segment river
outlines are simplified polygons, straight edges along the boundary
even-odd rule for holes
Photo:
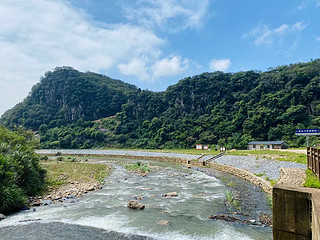
[[[228,187],[225,178],[210,176],[202,172],[176,165],[154,161],[141,160],[140,163],[148,163],[157,167],[148,176],[142,177],[136,174],[127,172],[124,165],[130,162],[136,162],[137,160],[106,159],[102,163],[113,165],[113,173],[106,179],[106,183],[101,190],[90,193],[79,199],[37,207],[36,210],[31,209],[8,216],[5,220],[0,222],[0,232],[2,227],[23,224],[30,220],[38,220],[45,223],[58,222],[94,227],[106,230],[143,235],[158,239],[203,239],[244,240],[248,239],[267,240],[272,239],[272,230],[267,227],[222,221],[223,220],[208,220],[209,215],[221,213],[226,210],[226,194]],[[259,213],[265,211],[270,212],[267,206],[265,194],[252,185],[228,175],[228,179],[232,179],[236,184],[243,184],[250,188],[248,195],[252,196],[258,203],[252,207],[252,203],[242,202],[242,211],[246,211],[251,206],[251,217],[256,219]],[[141,211],[127,209],[127,203],[136,197],[141,198],[140,202],[146,205],[145,209]],[[177,192],[179,197],[163,197],[162,194],[170,192]],[[169,226],[158,225],[159,220],[166,220],[170,222]]]

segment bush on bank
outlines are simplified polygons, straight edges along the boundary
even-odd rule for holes
[[[8,130],[0,126],[0,213],[6,214],[18,210],[26,204],[27,196],[31,196],[39,193],[43,190],[44,184],[45,170],[40,167],[38,155],[34,153],[34,143],[26,136],[19,135],[19,134]]]

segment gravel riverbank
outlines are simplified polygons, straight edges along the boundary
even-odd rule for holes
[[[303,164],[286,161],[281,161],[252,156],[243,156],[225,155],[212,161],[220,164],[224,164],[232,166],[238,168],[243,169],[252,173],[260,174],[264,174],[265,177],[269,177],[271,179],[278,179],[280,174],[280,168],[293,168],[306,169],[306,164]],[[44,150],[38,150],[35,152],[42,154],[54,154],[60,152],[64,154],[96,155],[115,156],[129,157],[131,156],[147,158],[159,158],[163,157],[172,158],[179,158],[189,160],[196,159],[201,155],[170,153],[155,152],[141,151],[111,150]],[[205,160],[213,156],[207,155]]]
[[[254,156],[241,156],[226,155],[214,160],[216,163],[229,165],[234,167],[246,170],[252,173],[259,174],[264,174],[264,176],[277,180],[279,177],[281,168],[293,168],[306,169],[306,164],[297,163],[286,161],[280,161],[272,159],[258,158]]]

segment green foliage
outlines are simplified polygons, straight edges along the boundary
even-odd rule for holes
[[[316,188],[320,188],[320,182],[318,177],[310,170],[306,170],[306,180],[304,184],[305,187]]]
[[[150,167],[146,164],[141,164],[141,162],[137,162],[134,164],[128,164],[125,166],[128,171],[133,171],[138,170],[142,172],[149,172],[151,171]]]
[[[0,212],[5,213],[14,211],[20,208],[25,204],[27,196],[35,195],[43,190],[44,182],[45,170],[42,169],[39,164],[39,156],[35,154],[32,147],[36,144],[29,141],[26,137],[10,131],[0,126]]]
[[[233,207],[237,209],[237,210],[241,212],[242,208],[241,207],[241,202],[235,199],[235,197],[234,193],[229,190],[227,190],[226,193],[227,204],[231,207]]]
[[[296,128],[314,128],[320,126],[320,60],[315,60],[308,63],[301,63],[278,67],[266,72],[249,71],[234,73],[224,73],[220,72],[206,73],[186,78],[169,87],[163,92],[142,91],[134,86],[94,73],[83,73],[67,67],[59,68],[45,74],[40,83],[34,86],[30,94],[24,101],[5,113],[0,120],[1,123],[11,128],[18,126],[25,129],[40,130],[40,143],[42,148],[89,148],[96,147],[162,149],[175,148],[181,149],[194,148],[196,143],[209,144],[213,150],[218,143],[224,145],[229,149],[245,149],[249,140],[284,140],[292,147],[299,147],[305,145],[305,137],[293,135]],[[313,137],[310,142],[314,145],[319,143],[318,137]]]

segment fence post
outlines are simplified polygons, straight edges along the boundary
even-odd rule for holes
[[[311,148],[309,147],[307,147],[307,168],[310,169],[311,169]]]
[[[315,149],[316,151],[315,157],[316,163],[316,167],[317,165],[316,170],[316,174],[318,177],[319,179],[320,177],[320,170],[319,166],[320,168],[319,161],[319,149]]]
[[[315,174],[315,164],[316,166],[315,157],[315,149],[314,148],[310,148],[312,149],[312,170]]]

